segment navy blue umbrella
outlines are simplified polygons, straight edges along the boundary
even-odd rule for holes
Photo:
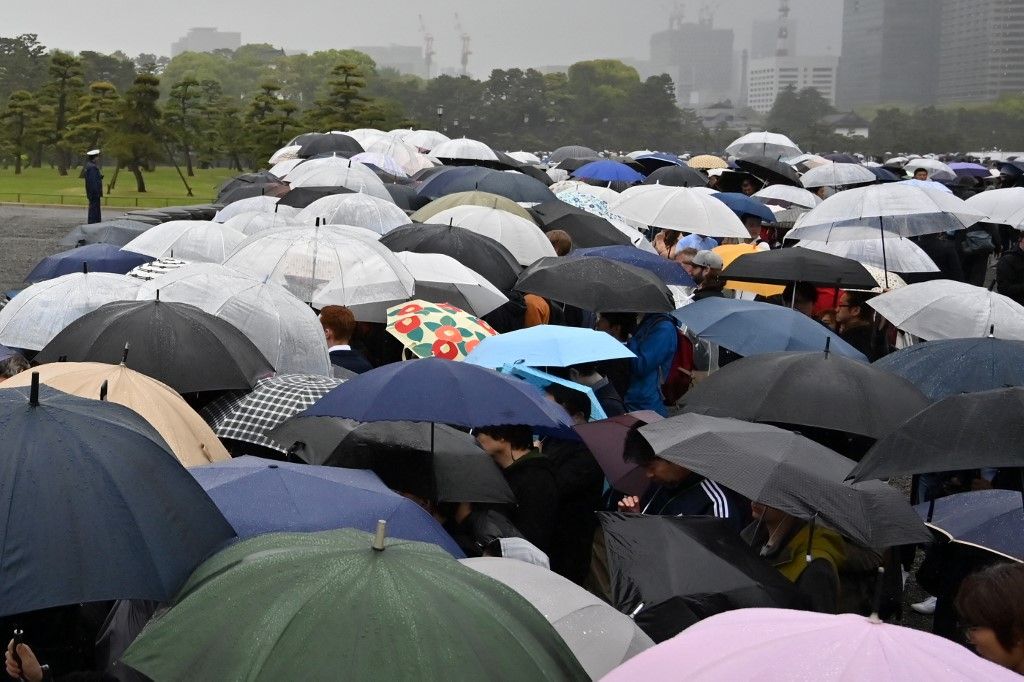
[[[732,211],[738,215],[748,214],[756,216],[764,222],[771,223],[775,223],[776,219],[774,213],[764,204],[742,193],[728,192],[721,192],[711,195],[726,204]]]
[[[603,182],[619,182],[632,183],[641,182],[645,176],[623,163],[607,159],[588,163],[571,172],[572,177]]]
[[[748,356],[781,351],[821,351],[826,349],[826,343],[830,352],[860,361],[866,361],[866,357],[826,327],[804,314],[783,306],[747,300],[710,297],[680,308],[671,314],[699,338],[714,342],[742,356]]]
[[[891,171],[883,167],[866,166],[868,170],[873,173],[880,182],[896,182],[902,179]]]
[[[668,153],[660,152],[653,152],[635,157],[635,161],[642,166],[647,174],[664,167],[678,167],[686,164],[677,156]]]
[[[970,393],[1014,386],[1024,386],[1024,341],[989,338],[945,339],[914,345],[884,357],[874,363],[877,367],[901,376],[916,385],[931,401],[962,393]]]
[[[375,531],[378,520],[387,520],[389,536],[435,544],[458,557],[464,556],[458,546],[436,521],[416,503],[388,489],[372,471],[280,462],[246,456],[193,468],[189,470],[234,528],[240,539],[271,532],[311,532],[343,528],[354,528],[369,532]]]
[[[37,384],[32,387],[0,389],[0,572],[0,616],[75,603],[122,599],[169,600],[202,561],[233,537],[235,533],[207,495],[176,459],[153,427],[134,411],[118,404],[72,396]]]
[[[955,494],[917,505],[915,509],[928,526],[955,543],[977,547],[1017,561],[1024,561],[1024,506],[1020,492],[1009,490],[981,490]]]
[[[659,276],[666,284],[693,287],[697,285],[686,271],[677,263],[655,254],[637,248],[633,246],[618,245],[576,249],[571,252],[567,257],[571,258],[590,257],[598,257],[625,263],[651,272]]]
[[[499,195],[517,202],[542,203],[556,198],[552,192],[539,180],[518,172],[507,172],[474,166],[462,166],[447,169],[430,177],[417,191],[420,196],[434,199],[454,193],[477,190]]]
[[[121,250],[118,246],[104,243],[94,243],[48,256],[42,259],[25,278],[25,281],[31,283],[50,279],[75,272],[82,272],[86,266],[89,272],[107,272],[121,274],[126,274],[135,267],[154,260],[152,257],[128,251]]]

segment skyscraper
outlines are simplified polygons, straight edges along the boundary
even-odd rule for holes
[[[735,96],[733,85],[733,49],[734,35],[732,29],[717,29],[713,27],[713,19],[709,9],[705,8],[698,23],[684,23],[681,13],[673,14],[668,30],[653,34],[650,41],[651,67],[659,72],[669,73],[676,87],[678,101],[685,106],[700,106]]]
[[[942,10],[936,98],[939,103],[990,101],[1009,93],[1024,94],[1024,3],[1019,0],[942,0]]]

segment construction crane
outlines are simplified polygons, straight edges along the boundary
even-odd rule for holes
[[[776,56],[781,57],[789,56],[788,37],[789,39],[789,19],[790,9],[789,0],[779,0],[778,19],[777,35]]]
[[[461,42],[461,56],[460,60],[461,66],[461,75],[468,75],[468,61],[469,57],[472,53],[470,49],[470,45],[471,39],[469,34],[464,30],[458,13],[455,13],[455,27],[460,36]]]
[[[423,56],[426,73],[426,77],[429,81],[432,75],[432,69],[433,59],[435,52],[433,45],[434,41],[434,37],[427,29],[424,22],[423,16],[419,14],[419,28],[423,41]]]

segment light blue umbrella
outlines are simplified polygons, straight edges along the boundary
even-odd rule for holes
[[[520,364],[516,365],[506,364],[499,370],[504,374],[514,376],[542,389],[552,384],[557,384],[570,389],[584,393],[589,398],[591,407],[590,422],[608,418],[607,415],[601,406],[592,389],[588,386],[567,380],[531,367]],[[561,437],[562,435],[549,430],[554,435]]]
[[[483,339],[465,358],[465,362],[497,370],[506,364],[521,364],[533,367],[565,367],[581,363],[635,357],[634,353],[623,344],[605,332],[581,328],[552,325],[540,325]]]

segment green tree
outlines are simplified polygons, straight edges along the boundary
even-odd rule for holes
[[[0,37],[0,103],[4,102],[14,92],[20,90],[35,92],[45,83],[48,63],[45,46],[38,42],[36,34],[24,34],[14,37]]]
[[[135,178],[138,192],[143,193],[147,191],[142,169],[150,167],[161,155],[161,137],[160,122],[161,114],[158,104],[160,94],[159,85],[159,78],[151,74],[141,73],[135,80],[131,88],[126,91],[122,101],[118,123],[110,139],[109,146],[119,166],[128,168]]]
[[[822,95],[815,88],[806,88],[797,92],[793,86],[789,86],[780,92],[766,118],[766,126],[769,130],[785,134],[802,146],[805,150],[824,149],[829,146],[832,139],[832,133],[822,121],[825,116],[834,113],[834,109]]]
[[[246,114],[246,131],[248,135],[250,158],[250,165],[254,170],[260,166],[296,132],[298,123],[296,119],[297,105],[280,97],[280,86],[272,81],[261,85],[260,92],[251,99],[249,110]]]
[[[73,145],[84,150],[103,147],[106,139],[114,125],[119,114],[120,99],[116,87],[111,83],[103,81],[90,83],[88,92],[80,97],[76,113],[69,120],[68,141]]]
[[[136,75],[135,65],[129,57],[120,51],[108,55],[92,51],[81,51],[78,56],[81,61],[84,82],[89,83],[102,82],[109,83],[115,87],[118,92],[123,91],[130,87]]]
[[[370,99],[363,94],[366,83],[365,75],[361,67],[352,63],[339,63],[331,71],[331,79],[328,83],[328,94],[315,102],[307,117],[312,126],[327,130],[334,129],[346,130],[360,127],[364,120],[364,110]]]
[[[195,150],[198,161],[201,167],[206,168],[213,166],[225,151],[219,130],[223,107],[234,106],[234,101],[226,101],[219,83],[212,80],[199,81],[198,90],[199,94],[196,120],[197,136],[195,142]],[[237,115],[237,105],[233,108]]]
[[[332,49],[305,54],[280,57],[276,63],[275,78],[281,86],[281,93],[285,98],[294,102],[302,108],[309,108],[319,99],[327,97],[329,93],[329,82],[333,78],[332,70],[339,64],[351,64],[357,66],[367,77],[368,84],[376,79],[370,75],[375,73],[376,67],[374,60],[364,53],[354,50],[338,50]]]
[[[572,98],[572,105],[566,112],[569,136],[573,139],[582,141],[605,148],[619,148],[634,136],[632,129],[636,113],[636,96],[640,83],[638,72],[620,61],[603,59],[574,63],[568,70],[568,91]]]
[[[628,140],[627,146],[635,148],[647,148],[665,151],[681,151],[684,145],[683,113],[676,103],[676,93],[674,83],[668,74],[649,77],[638,89],[638,101],[644,105],[636,108],[636,124],[632,138]]]
[[[229,97],[223,97],[214,114],[215,124],[215,132],[217,143],[216,150],[223,153],[229,159],[229,167],[240,171],[244,170],[242,160],[250,146],[250,140],[236,99]]]
[[[40,116],[41,109],[31,92],[20,90],[11,94],[8,100],[6,108],[0,115],[0,120],[4,128],[4,138],[14,158],[15,174],[21,174],[23,157],[30,146],[35,128],[34,124]]]
[[[201,99],[202,95],[199,82],[191,78],[187,78],[174,84],[171,88],[169,97],[164,109],[164,126],[174,138],[185,157],[188,177],[194,177],[192,154],[198,140],[202,135],[201,124]]]
[[[61,176],[67,175],[71,163],[72,155],[70,143],[67,139],[69,119],[74,116],[83,86],[81,61],[72,54],[55,50],[51,55],[48,69],[49,79],[39,95],[50,117],[50,129],[46,142],[54,148],[58,171]]]

